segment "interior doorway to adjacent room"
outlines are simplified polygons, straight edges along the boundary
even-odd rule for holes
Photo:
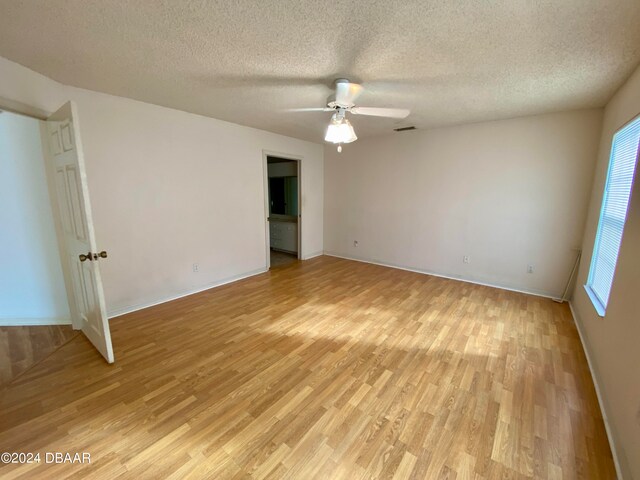
[[[297,261],[301,254],[300,236],[301,226],[301,203],[300,160],[272,155],[266,155],[267,206],[266,204],[268,231],[267,239],[268,257],[268,268],[286,265]]]
[[[42,325],[71,325],[71,318],[56,235],[54,216],[49,196],[40,126],[40,120],[28,116],[0,110],[0,214],[0,312],[0,326]]]
[[[0,325],[9,328],[24,326],[47,326],[71,323],[74,330],[80,330],[110,364],[114,358],[98,260],[107,258],[107,251],[98,251],[94,232],[77,108],[73,102],[68,102],[51,115],[45,114],[32,117],[32,110],[14,102],[7,107],[4,99],[0,98],[0,164],[3,174],[0,183],[0,223],[8,234],[0,237],[0,264],[7,267],[0,270]]]

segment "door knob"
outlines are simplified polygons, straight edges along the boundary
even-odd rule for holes
[[[99,253],[95,253],[89,252],[86,254],[80,254],[79,257],[80,261],[83,262],[87,260],[91,261],[96,260],[100,258],[107,258],[108,255],[106,251],[102,251]]]
[[[100,258],[107,258],[107,253],[106,251],[102,251],[99,253],[95,253],[91,254],[90,252],[90,255],[92,255],[93,260],[97,260],[96,261]]]

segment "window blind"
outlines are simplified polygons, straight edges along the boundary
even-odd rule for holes
[[[640,139],[640,116],[615,134],[613,140],[609,166],[600,217],[587,284],[587,289],[599,313],[603,315],[607,305],[612,285],[623,233],[638,154]]]

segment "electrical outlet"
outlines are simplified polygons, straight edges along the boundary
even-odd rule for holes
[[[468,264],[470,263],[470,256],[466,255],[464,256],[463,257],[463,263]]]
[[[530,265],[527,265],[527,273],[529,274],[533,274],[534,272],[534,266],[532,264],[528,264]]]
[[[354,240],[353,245],[354,247],[358,247],[359,243],[357,240]]]
[[[195,263],[193,265],[193,272],[199,272],[199,264]]]

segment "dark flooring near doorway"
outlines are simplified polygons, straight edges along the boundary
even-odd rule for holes
[[[274,250],[270,250],[270,262],[271,268],[290,264],[298,261],[297,255]]]
[[[62,345],[78,334],[70,325],[53,325],[49,326],[6,326],[0,327],[0,388],[9,383],[18,376],[45,358]]]

